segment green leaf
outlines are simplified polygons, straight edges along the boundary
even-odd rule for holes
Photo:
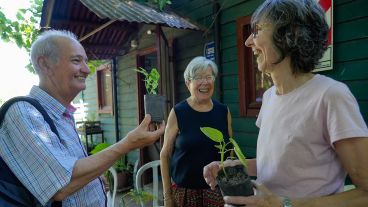
[[[222,132],[214,128],[210,127],[200,127],[200,130],[208,137],[212,140],[219,143],[223,142],[223,136]]]
[[[19,13],[25,14],[27,10],[25,9],[19,9],[18,12]]]
[[[140,73],[144,75],[146,78],[148,75],[148,74],[144,68],[140,67],[138,69],[134,69],[135,71]]]
[[[18,10],[16,14],[17,21],[13,21],[7,18],[1,10],[0,13],[0,36],[3,41],[16,43],[20,48],[25,48],[27,52],[30,50],[31,44],[39,34],[39,23],[43,4],[43,0],[30,0],[31,4],[29,8],[23,8]],[[27,68],[30,72],[35,73],[35,70],[27,64]],[[31,12],[31,17],[28,19],[25,18],[27,12]]]
[[[160,75],[156,68],[152,68],[150,72],[146,72],[148,71],[141,67],[137,68],[139,69],[134,69],[135,71],[140,73],[144,75],[145,79],[143,80],[145,83],[146,90],[148,94],[157,94],[158,83],[160,76]]]
[[[110,144],[106,143],[101,143],[97,145],[96,145],[94,149],[89,153],[94,154],[95,154],[101,151],[110,146]]]
[[[230,142],[233,144],[235,153],[239,159],[242,164],[246,167],[247,167],[247,161],[245,156],[242,152],[239,146],[236,141],[232,138],[229,138]]]
[[[90,69],[90,74],[94,74],[100,66],[105,64],[109,63],[109,60],[89,60],[88,62],[88,66]]]
[[[32,64],[29,62],[26,66],[27,70],[32,73],[36,72],[35,71],[35,69],[34,69]]]
[[[16,18],[19,20],[24,20],[24,15],[23,17],[24,13],[18,12],[17,11]]]
[[[214,145],[214,147],[220,150],[222,150],[222,145]]]

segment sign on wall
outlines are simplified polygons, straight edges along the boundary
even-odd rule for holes
[[[204,49],[204,56],[208,59],[213,60],[211,61],[215,61],[215,45],[213,41],[211,42],[209,42],[205,44]]]
[[[329,26],[328,41],[328,47],[322,58],[320,60],[314,71],[320,71],[329,70],[333,69],[333,0],[315,0],[318,1],[321,6],[324,10],[326,19]]]

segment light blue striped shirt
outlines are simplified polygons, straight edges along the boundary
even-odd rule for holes
[[[42,205],[46,205],[55,193],[68,184],[71,178],[73,169],[77,160],[86,157],[87,154],[79,139],[78,134],[76,130],[72,113],[59,102],[37,86],[33,86],[30,92],[29,96],[38,100],[47,112],[53,121],[61,138],[52,132],[48,124],[44,119],[42,115],[37,109],[27,102],[17,102],[10,107],[6,115],[0,130],[0,155],[17,177],[41,203]],[[78,207],[86,206],[91,207],[98,207],[105,206],[105,193],[100,179],[95,179],[84,187],[63,200],[63,207],[73,206]]]

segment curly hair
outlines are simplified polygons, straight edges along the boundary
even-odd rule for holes
[[[274,63],[276,64],[280,63],[285,57],[290,56],[294,75],[295,73],[307,73],[313,70],[327,48],[327,37],[329,29],[328,25],[325,19],[325,15],[323,10],[315,0],[266,0],[253,14],[251,23],[252,27],[262,20],[270,22],[274,25],[273,40],[274,45],[280,53],[280,59]]]

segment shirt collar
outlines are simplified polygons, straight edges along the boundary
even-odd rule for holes
[[[58,101],[53,97],[43,90],[38,86],[33,86],[29,94],[30,97],[34,98],[39,101],[42,106],[49,112],[55,116],[57,118],[58,118],[62,117],[64,113],[66,113],[74,112],[75,107],[70,107],[71,105],[67,108],[64,106]],[[69,108],[71,109],[70,112],[69,112]]]
[[[63,114],[64,118],[65,117],[71,118],[73,113],[78,109],[76,108],[72,105],[70,103],[70,106],[69,104],[67,108],[66,106],[66,109],[64,113]]]

